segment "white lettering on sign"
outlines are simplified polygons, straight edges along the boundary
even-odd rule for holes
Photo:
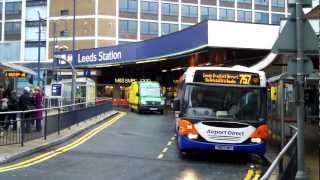
[[[102,51],[101,51],[97,53],[99,54],[95,54],[93,51],[90,55],[82,55],[78,54],[78,62],[79,64],[84,63],[94,63],[98,61],[100,62],[107,61],[117,60],[122,59],[122,55],[120,51],[116,52],[114,51],[110,51],[106,53]]]
[[[223,131],[217,130],[209,130],[211,129],[207,130],[207,134],[209,135],[222,136],[235,136],[239,137],[244,136],[244,132],[239,132],[228,130],[221,130]]]

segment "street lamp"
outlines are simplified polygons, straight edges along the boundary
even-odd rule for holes
[[[45,21],[45,19],[42,19],[40,15],[40,12],[38,11],[37,10],[39,22],[38,23],[38,56],[37,71],[38,71],[37,74],[37,86],[40,87],[40,66],[41,50],[41,25],[42,21]]]

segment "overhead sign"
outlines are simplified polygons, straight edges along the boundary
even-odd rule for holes
[[[53,85],[52,83],[51,90],[51,96],[56,97],[62,97],[63,88],[63,84],[59,83],[54,83]]]
[[[5,74],[6,77],[13,78],[24,78],[28,75],[24,72],[18,71],[6,71]]]
[[[260,81],[259,74],[252,73],[248,73],[233,71],[219,71],[213,70],[215,71],[205,70],[199,70],[195,72],[194,81],[195,82],[207,83],[216,84],[225,84],[244,85],[260,85]]]
[[[84,69],[83,74],[85,77],[91,77],[91,69]]]

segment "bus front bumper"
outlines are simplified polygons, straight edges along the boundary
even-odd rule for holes
[[[204,142],[200,141],[192,140],[185,136],[180,136],[179,134],[178,139],[178,144],[180,151],[186,151],[184,152],[193,151],[230,151],[237,152],[252,153],[262,155],[264,155],[266,150],[266,144],[265,142],[248,144],[228,144],[220,143]]]

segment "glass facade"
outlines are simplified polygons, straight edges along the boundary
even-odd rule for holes
[[[237,16],[237,21],[242,22],[252,22],[252,12],[250,11],[238,10],[237,13],[238,13]]]
[[[6,15],[21,15],[21,2],[7,2],[6,5],[5,9]]]
[[[156,2],[142,1],[141,6],[141,11],[142,13],[153,14],[158,14],[158,3]]]
[[[141,34],[154,35],[158,35],[158,23],[152,22],[141,22]]]
[[[188,17],[194,17],[194,18],[198,17],[198,10],[197,6],[186,5],[182,5],[181,10],[181,16]]]
[[[271,22],[273,24],[278,24],[276,25],[280,24],[281,17],[282,18],[284,18],[286,16],[283,14],[272,14],[271,17],[272,17]]]
[[[236,2],[241,3],[251,4],[252,2],[252,0],[239,0]]]
[[[127,12],[137,12],[138,2],[137,0],[119,0],[119,7],[120,11]]]
[[[269,22],[269,15],[268,13],[260,12],[256,12],[255,15],[255,23],[257,23],[268,24]]]
[[[216,20],[217,18],[217,9],[212,7],[201,7],[201,21],[206,20]]]
[[[272,0],[271,4],[272,2],[272,7],[283,7],[281,8],[285,7],[285,0]]]
[[[162,29],[162,33],[160,34],[164,35],[175,32],[179,30],[179,26],[176,24],[162,23],[161,27]]]
[[[119,23],[119,32],[124,33],[130,33],[134,34],[137,33],[137,21],[127,20],[120,20]]]
[[[268,6],[269,4],[269,0],[255,0],[255,4],[257,5],[261,5]]]
[[[232,9],[228,9],[220,8],[220,14],[219,16],[220,20],[230,21],[234,21],[235,19],[235,10]]]
[[[21,36],[21,22],[5,22],[5,40],[20,40]]]
[[[179,9],[177,4],[165,3],[163,3],[162,6],[162,15],[171,16],[178,16]]]

